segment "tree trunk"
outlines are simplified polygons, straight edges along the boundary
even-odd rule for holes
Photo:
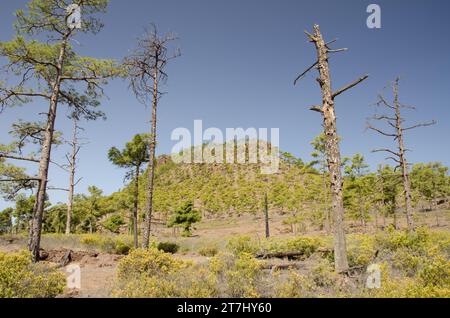
[[[328,192],[326,180],[325,170],[324,168],[322,181],[323,183],[324,201],[325,225],[325,227],[324,225],[327,234],[331,233],[330,232],[331,227],[330,216],[328,205],[328,199],[327,190]]]
[[[133,226],[134,246],[136,248],[138,248],[138,219],[138,209],[139,189],[139,183],[140,165],[136,166],[135,176],[134,189],[134,198],[133,219]]]
[[[358,202],[359,200],[360,219],[361,227],[362,225],[364,232],[366,229],[366,224],[364,214],[364,206],[362,198],[362,194],[360,193],[359,192],[359,197]]]
[[[68,235],[71,233],[71,219],[73,208],[73,202],[75,183],[76,162],[77,148],[77,122],[75,118],[74,121],[72,145],[72,152],[70,160],[70,167],[69,186],[68,199],[67,210],[66,225],[65,234]]]
[[[267,192],[266,194],[265,192],[264,202],[265,220],[265,232],[266,238],[268,238],[270,237],[269,220],[268,201]]]
[[[143,248],[148,248],[150,239],[151,229],[151,224],[153,205],[154,172],[155,172],[156,159],[155,156],[156,143],[157,121],[157,114],[158,92],[158,77],[159,73],[158,66],[158,60],[156,60],[154,74],[154,80],[152,108],[151,138],[150,145],[149,157],[148,176],[147,199],[146,206],[146,212],[145,229],[143,239]]]
[[[413,231],[415,226],[414,225],[412,206],[411,191],[411,186],[409,176],[408,168],[408,164],[405,157],[405,149],[404,144],[402,124],[402,120],[400,112],[400,107],[398,95],[398,84],[399,80],[398,77],[394,85],[394,102],[396,114],[396,124],[397,134],[399,149],[399,154],[400,164],[402,171],[403,186],[404,190],[405,207],[407,223],[408,231]]]
[[[52,88],[52,95],[50,101],[49,111],[47,115],[47,124],[44,137],[39,167],[39,182],[33,216],[30,228],[29,249],[32,255],[32,261],[35,262],[39,261],[40,242],[41,238],[42,222],[46,198],[46,191],[48,179],[48,173],[51,156],[51,151],[58,103],[63,66],[68,40],[66,35],[63,40],[58,59],[56,79]]]
[[[395,208],[393,211],[393,224],[395,229],[398,229],[397,218],[397,213]]]
[[[375,207],[374,211],[375,227],[376,231],[378,231],[379,224],[378,223],[378,216],[379,214],[378,207]]]
[[[327,48],[318,25],[314,25],[314,30],[315,44],[318,55],[318,62],[317,66],[319,70],[320,76],[318,80],[322,90],[324,127],[326,138],[326,151],[331,184],[331,198],[334,228],[334,245],[335,267],[336,272],[341,273],[349,269],[346,248],[346,242],[344,226],[344,215],[343,196],[342,192],[343,186],[343,181],[341,171],[341,160],[339,144],[339,140],[336,127],[336,119],[331,81],[328,62]]]

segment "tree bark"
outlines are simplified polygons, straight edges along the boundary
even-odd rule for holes
[[[69,186],[68,199],[67,210],[66,225],[65,234],[68,235],[71,233],[71,220],[73,208],[73,202],[75,183],[76,161],[77,151],[78,153],[77,144],[77,123],[76,119],[73,119],[74,123],[73,130],[72,147],[72,151],[70,160],[69,181]]]
[[[343,181],[341,171],[341,158],[339,144],[339,140],[336,127],[336,119],[331,81],[329,69],[327,48],[318,25],[314,25],[314,31],[315,45],[317,50],[318,62],[317,66],[319,70],[320,76],[318,80],[322,90],[324,127],[326,138],[326,148],[328,167],[330,175],[331,187],[331,198],[334,229],[334,245],[335,267],[336,272],[341,273],[347,271],[349,267],[348,264],[345,233],[344,226],[344,214],[343,195],[342,191],[343,187]]]
[[[155,62],[154,74],[153,91],[152,112],[150,144],[148,174],[147,198],[146,207],[146,212],[145,229],[143,239],[143,248],[148,248],[150,239],[151,231],[151,225],[153,205],[154,172],[155,172],[156,159],[155,156],[156,143],[157,121],[157,114],[158,92],[158,78],[159,74],[158,65],[159,62],[157,58]]]
[[[138,240],[138,209],[139,189],[139,183],[140,165],[136,166],[135,176],[134,189],[134,198],[133,219],[133,226],[134,244],[134,248],[138,248],[139,245]]]
[[[264,202],[265,220],[265,232],[266,238],[269,238],[270,236],[269,217],[268,204],[268,200],[267,193],[265,193]]]
[[[412,207],[411,186],[409,177],[409,173],[408,164],[406,160],[405,155],[404,139],[402,125],[402,120],[400,112],[400,108],[398,90],[398,85],[399,79],[397,78],[394,85],[394,101],[396,116],[396,122],[397,136],[399,148],[399,156],[402,173],[404,192],[405,207],[408,231],[414,231],[414,223]]]
[[[326,233],[329,234],[330,232],[331,226],[329,209],[328,204],[328,197],[327,190],[328,192],[326,180],[325,170],[324,168],[322,181],[323,185],[324,199],[324,205],[325,221],[324,219]]]
[[[358,202],[359,200],[359,207],[360,219],[361,227],[362,225],[364,232],[366,228],[366,225],[364,213],[364,203],[362,197],[362,195],[359,190],[358,192],[359,192]]]
[[[394,207],[393,214],[393,221],[394,229],[398,229],[397,214],[396,210]]]
[[[64,36],[57,63],[57,72],[55,81],[52,88],[52,96],[51,96],[46,128],[44,138],[39,166],[39,179],[40,179],[37,193],[33,216],[30,228],[29,250],[32,255],[32,261],[35,262],[39,261],[40,239],[41,241],[42,220],[45,206],[49,167],[51,156],[51,151],[58,103],[63,67],[67,46],[68,36]]]

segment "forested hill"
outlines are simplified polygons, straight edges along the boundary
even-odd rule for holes
[[[270,197],[270,207],[280,212],[295,211],[303,210],[306,203],[318,200],[322,192],[322,176],[314,168],[304,165],[301,160],[283,156],[278,174],[267,175],[261,174],[261,167],[256,164],[175,164],[167,156],[159,160],[156,177],[155,198],[155,212],[170,213],[184,201],[194,201],[195,208],[202,211],[203,215],[257,213],[262,211],[265,193]],[[143,176],[141,183],[145,184],[146,176]],[[140,197],[144,200],[144,191]]]
[[[269,212],[286,214],[286,222],[293,224],[309,223],[319,229],[329,226],[329,216],[330,198],[327,172],[319,155],[318,160],[307,164],[288,153],[281,153],[279,174],[263,175],[257,164],[175,164],[170,157],[165,155],[158,158],[155,179],[154,214],[157,219],[166,220],[175,210],[188,201],[193,202],[195,209],[199,210],[205,218],[223,217],[229,215],[237,216],[247,213],[264,215],[264,196],[267,192]],[[347,159],[344,169],[345,173],[344,192],[347,218],[363,223],[374,217],[374,213],[381,218],[402,210],[401,201],[401,187],[399,175],[389,166],[379,167],[376,173],[369,173],[363,157],[359,155]],[[91,222],[101,228],[105,225],[114,230],[118,224],[127,224],[132,209],[134,182],[131,179],[122,191],[103,197],[100,190],[92,186],[90,195],[80,195],[75,198],[74,221],[88,231]],[[447,168],[437,164],[417,164],[412,170],[413,198],[417,208],[432,206],[433,198],[448,197],[450,188],[450,179],[447,175]],[[145,172],[140,178],[139,204],[140,220],[143,220],[146,195],[147,175]],[[66,205],[49,209],[48,219],[64,219]],[[439,193],[434,193],[429,189],[432,184],[438,184]],[[52,216],[52,209],[61,212]],[[90,219],[88,226],[85,219]]]
[[[328,176],[320,145],[319,139],[313,145],[317,152],[312,155],[318,160],[307,164],[288,153],[281,152],[279,173],[271,175],[261,174],[261,166],[254,164],[175,164],[170,156],[164,155],[158,158],[155,178],[154,215],[157,219],[167,220],[174,211],[190,200],[206,219],[231,215],[237,216],[247,213],[263,215],[266,192],[268,199],[268,206],[270,213],[286,214],[286,223],[299,224],[306,222],[319,229],[329,226],[330,214],[330,197]],[[400,174],[389,166],[381,166],[371,174],[361,154],[345,160],[344,197],[347,217],[363,224],[376,217],[392,216],[396,211],[402,211]],[[128,226],[133,204],[134,179],[127,179],[123,190],[108,196],[103,195],[102,190],[94,186],[89,187],[89,193],[74,196],[73,230],[79,232],[87,232],[99,230],[110,230],[115,232]],[[438,163],[416,164],[412,169],[411,176],[414,203],[416,210],[435,207],[446,202],[450,194],[450,179],[447,168]],[[64,202],[52,206],[48,203],[45,214],[44,229],[49,232],[64,232],[67,207]],[[16,200],[16,208],[10,211],[19,221],[17,226],[25,230],[32,213],[35,196],[20,195]],[[147,172],[139,178],[139,202],[140,220],[144,220],[147,182]]]

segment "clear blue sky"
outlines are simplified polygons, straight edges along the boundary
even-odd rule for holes
[[[321,101],[319,88],[314,79],[317,74],[310,74],[295,88],[292,83],[297,74],[314,62],[315,51],[303,33],[304,29],[311,30],[313,23],[319,23],[326,39],[340,38],[337,47],[349,47],[349,52],[334,55],[330,61],[334,87],[338,88],[366,73],[370,74],[369,80],[337,99],[338,131],[343,138],[342,154],[348,156],[361,152],[372,167],[384,162],[384,155],[370,153],[373,148],[390,145],[388,139],[365,131],[366,118],[372,115],[377,93],[399,74],[401,78],[400,95],[403,103],[417,105],[418,111],[404,114],[412,122],[437,118],[438,125],[408,133],[406,143],[415,151],[409,154],[409,160],[413,162],[441,161],[446,165],[450,164],[448,143],[450,110],[448,105],[450,98],[450,33],[450,1],[360,1],[271,1],[151,0],[111,0],[107,15],[102,16],[106,26],[99,35],[79,38],[78,52],[96,57],[121,59],[132,48],[144,25],[150,22],[156,23],[161,31],[175,31],[179,36],[183,55],[168,67],[169,80],[164,89],[168,93],[159,104],[159,154],[170,152],[174,144],[170,139],[171,131],[178,127],[193,128],[194,119],[202,119],[206,127],[233,127],[280,128],[280,148],[309,161],[312,149],[309,143],[321,130],[321,116],[307,109]],[[105,89],[109,98],[103,101],[102,109],[107,113],[108,120],[84,124],[90,143],[81,150],[79,175],[84,178],[77,190],[84,193],[89,185],[96,185],[109,194],[122,187],[124,171],[115,168],[108,162],[106,154],[110,146],[121,146],[135,134],[149,131],[149,110],[137,102],[123,81],[117,79]],[[38,101],[22,107],[9,109],[0,115],[0,142],[9,142],[8,133],[11,123],[18,119],[39,120],[38,113],[46,111],[48,106]],[[8,41],[13,35],[13,11],[24,7],[26,0],[5,0],[0,3],[0,41]],[[371,3],[378,3],[382,10],[382,29],[376,30],[366,28],[366,6]],[[67,186],[67,175],[53,166],[50,173],[51,185],[61,187]],[[71,126],[65,115],[66,110],[61,107],[56,128],[69,135]],[[51,202],[66,201],[65,193],[50,192]],[[54,160],[61,161],[67,149],[61,146],[54,154]],[[0,209],[11,204],[0,200]]]

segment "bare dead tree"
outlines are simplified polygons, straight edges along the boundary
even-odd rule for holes
[[[264,204],[265,222],[265,234],[266,238],[270,238],[270,231],[269,216],[268,199],[267,191],[264,196]]]
[[[339,143],[339,139],[336,127],[336,118],[334,105],[334,101],[336,97],[367,79],[368,75],[363,76],[350,84],[338,90],[333,92],[331,84],[331,80],[329,68],[329,54],[344,51],[348,49],[330,49],[329,45],[336,41],[325,42],[320,31],[319,25],[314,25],[313,35],[305,31],[311,43],[314,43],[317,53],[317,61],[296,78],[294,85],[309,72],[314,69],[317,69],[319,73],[317,80],[321,88],[322,94],[322,106],[312,106],[311,110],[321,113],[323,117],[324,132],[326,136],[326,149],[328,168],[330,174],[331,184],[331,189],[332,209],[334,229],[334,245],[335,267],[336,272],[341,273],[347,272],[349,268],[347,256],[344,222],[343,187],[343,180],[341,170],[341,157]]]
[[[180,56],[180,52],[178,48],[173,54],[170,51],[169,45],[178,38],[172,33],[168,33],[160,36],[155,25],[151,24],[149,28],[145,29],[144,35],[138,41],[137,46],[131,54],[125,59],[124,64],[127,70],[127,74],[130,80],[130,87],[139,101],[145,105],[150,98],[152,102],[151,131],[150,137],[148,173],[147,197],[145,213],[145,227],[142,245],[144,248],[148,248],[151,231],[151,223],[153,207],[153,197],[154,179],[156,160],[155,153],[157,138],[157,106],[162,93],[159,89],[160,85],[166,82],[168,77],[165,71],[167,65],[171,60]]]
[[[413,231],[415,226],[413,216],[411,192],[411,185],[409,175],[409,166],[405,154],[409,150],[405,148],[404,138],[405,132],[416,128],[430,126],[436,124],[436,121],[426,122],[417,124],[404,128],[403,124],[405,121],[401,114],[401,109],[416,109],[412,106],[406,105],[399,103],[399,79],[398,76],[392,84],[392,88],[394,97],[393,103],[389,103],[385,97],[381,94],[378,95],[378,99],[376,106],[385,108],[390,113],[384,113],[381,115],[375,115],[368,120],[367,128],[384,136],[394,138],[392,139],[398,143],[397,150],[394,150],[386,148],[377,149],[373,150],[374,153],[379,152],[384,152],[389,154],[388,160],[392,160],[397,164],[396,169],[401,169],[402,175],[406,215],[408,230]],[[377,127],[370,122],[375,120],[386,123],[391,129],[391,131],[387,131]]]
[[[78,154],[81,149],[81,145],[79,137],[79,131],[83,129],[77,124],[79,120],[76,115],[71,118],[73,122],[72,135],[72,140],[68,143],[71,147],[71,151],[70,155],[66,153],[66,158],[68,162],[69,180],[68,196],[67,209],[66,226],[65,233],[67,235],[71,233],[71,221],[73,210],[73,202],[75,187],[82,180],[80,177],[76,182],[75,179],[77,164],[77,158]]]

